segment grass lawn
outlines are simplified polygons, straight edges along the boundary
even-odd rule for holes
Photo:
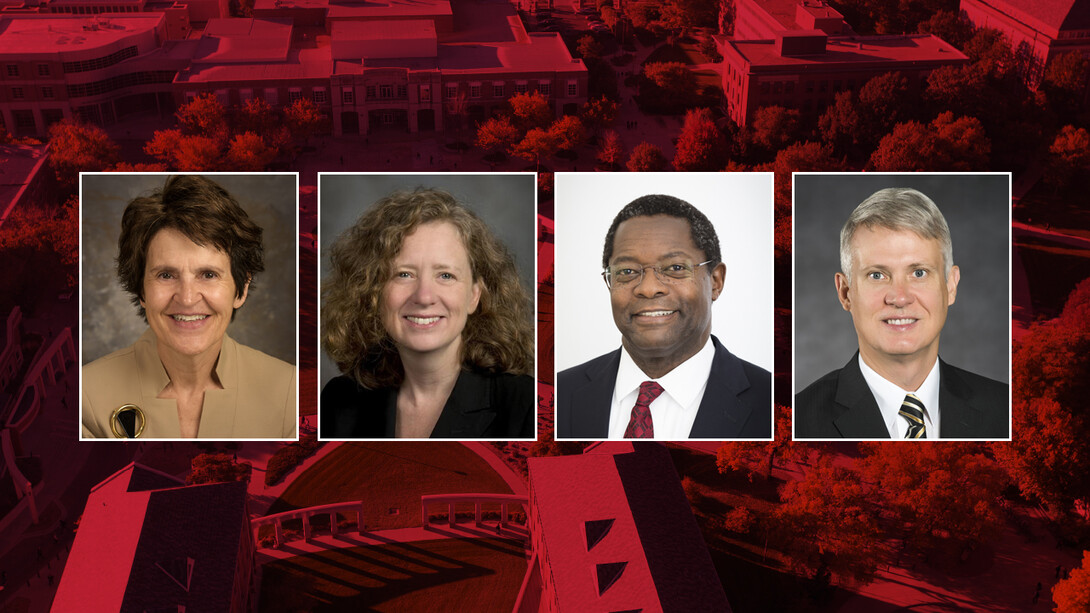
[[[323,553],[296,557],[264,565],[259,610],[272,613],[305,611],[314,613],[338,611],[440,611],[507,612],[512,609],[528,565],[520,542],[501,539],[443,539],[439,540],[331,550]]]
[[[703,62],[705,57],[693,48],[687,48],[681,45],[672,45],[664,44],[651,52],[641,65],[646,65],[651,63],[674,62],[690,65]]]
[[[270,514],[317,505],[357,500],[364,500],[366,527],[375,530],[421,526],[420,497],[426,494],[463,493],[512,493],[506,483],[484,460],[461,444],[450,442],[413,442],[383,441],[368,443],[343,443],[294,480],[268,510]],[[431,512],[440,510],[436,505]]]

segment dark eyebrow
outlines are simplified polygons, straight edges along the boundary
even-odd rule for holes
[[[662,255],[657,258],[658,261],[666,260],[672,258],[678,257],[693,258],[693,255],[684,251],[673,251]],[[628,262],[633,262],[639,264],[642,262],[633,256],[625,255],[621,256],[617,256],[613,261],[613,264]]]

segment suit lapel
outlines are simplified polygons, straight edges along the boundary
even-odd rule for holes
[[[462,371],[431,434],[431,438],[474,438],[480,435],[476,433],[486,432],[497,416],[496,408],[492,406],[491,383],[489,379],[474,372]]]
[[[839,373],[835,402],[844,412],[832,421],[844,438],[861,438],[865,439],[890,438],[888,429],[882,419],[881,412],[863,376],[858,364],[858,352]]]
[[[620,362],[620,348],[609,355],[609,359],[585,371],[585,382],[572,391],[572,412],[570,416],[571,430],[576,438],[608,438],[609,416],[612,404],[612,398]]]
[[[939,438],[979,438],[982,427],[983,411],[972,404],[972,389],[953,369],[940,359],[940,380],[939,405],[941,413]]]
[[[689,439],[706,438],[723,439],[738,438],[750,416],[752,409],[741,402],[737,396],[750,387],[750,383],[738,359],[721,345],[716,338],[712,337],[715,352],[706,388],[695,420],[689,435]]]

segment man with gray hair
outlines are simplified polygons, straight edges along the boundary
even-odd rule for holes
[[[835,285],[842,308],[851,314],[858,338],[858,353],[842,368],[825,375],[795,396],[795,438],[911,439],[962,438],[1004,439],[1008,437],[1008,385],[952,366],[939,359],[939,340],[949,306],[955,302],[961,272],[953,262],[950,232],[943,214],[925,194],[911,188],[886,188],[874,193],[853,210],[840,235],[841,272],[835,274]]]

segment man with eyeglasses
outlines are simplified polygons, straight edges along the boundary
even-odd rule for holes
[[[627,204],[614,219],[605,238],[602,275],[610,295],[614,321],[622,336],[622,348],[557,374],[556,426],[558,438],[594,439],[653,438],[661,440],[771,438],[771,375],[767,370],[734,356],[712,334],[712,304],[723,292],[726,267],[721,258],[718,237],[708,218],[688,202],[668,195],[646,195]]]

